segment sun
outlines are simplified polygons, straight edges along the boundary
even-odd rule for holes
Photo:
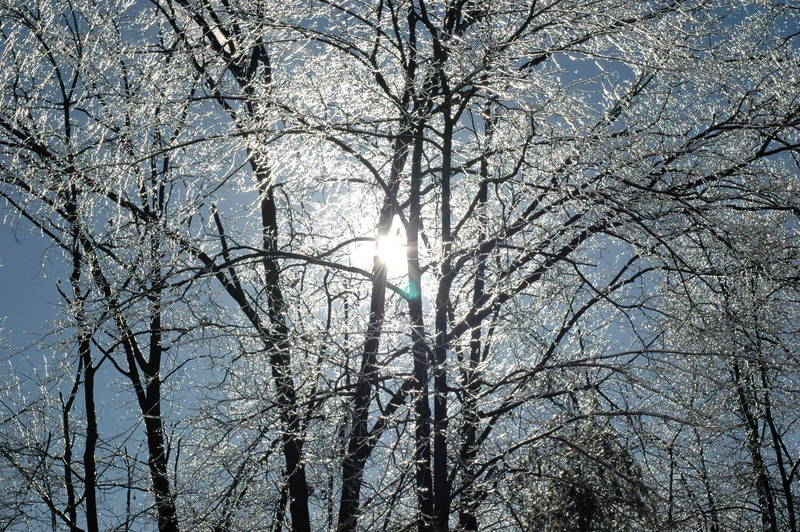
[[[389,275],[397,275],[405,273],[407,266],[406,243],[404,238],[402,238],[398,231],[393,234],[389,234],[378,238],[375,243],[375,256],[386,266]]]
[[[396,216],[388,233],[373,240],[362,242],[353,249],[351,256],[352,263],[357,266],[366,270],[371,270],[375,259],[386,266],[388,277],[395,277],[407,274],[406,238],[404,230],[400,219]]]

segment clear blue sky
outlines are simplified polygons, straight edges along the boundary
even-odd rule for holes
[[[57,304],[60,297],[56,289],[56,280],[62,276],[63,266],[57,251],[51,247],[48,250],[49,240],[33,232],[30,224],[24,221],[8,223],[8,218],[16,217],[9,206],[0,204],[0,219],[5,219],[5,223],[0,228],[0,295],[0,314],[3,318],[4,338],[13,352],[38,340],[42,333],[50,329],[48,322],[57,316]],[[1,359],[6,359],[9,353],[4,353]],[[3,367],[0,372],[7,370]]]

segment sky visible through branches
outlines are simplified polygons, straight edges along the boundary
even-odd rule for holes
[[[0,337],[0,530],[413,531],[798,531],[796,504],[800,468],[798,400],[800,297],[800,8],[782,0],[249,0],[0,1],[0,314],[5,316]]]

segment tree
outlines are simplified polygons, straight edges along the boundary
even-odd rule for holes
[[[18,504],[41,516],[43,503],[68,528],[136,527],[152,519],[160,529],[496,529],[520,527],[519,511],[500,487],[537,473],[520,471],[546,446],[580,464],[546,466],[575,481],[532,493],[566,509],[592,499],[591,526],[641,519],[654,528],[675,518],[673,503],[642,510],[644,493],[673,500],[675,489],[645,488],[693,461],[708,424],[680,391],[649,384],[677,368],[703,380],[669,317],[700,318],[695,302],[717,291],[715,263],[731,255],[725,250],[704,255],[710,240],[729,242],[740,233],[730,220],[744,211],[771,230],[797,230],[797,93],[786,82],[798,77],[797,10],[780,2],[643,1],[465,2],[265,2],[158,0],[100,5],[83,1],[2,7],[2,86],[0,190],[8,208],[49,238],[67,263],[64,315],[73,326],[69,397],[84,397],[58,409],[55,388],[34,391],[46,415],[86,417],[86,428],[62,422],[66,452],[44,452],[37,463],[22,463],[10,442],[2,457],[23,479],[60,461],[65,482]],[[756,417],[767,426],[789,516],[793,471],[785,447],[792,432],[775,379],[758,354],[745,376],[730,365],[754,472],[773,467],[753,459],[764,447]],[[101,382],[122,383],[119,403],[92,408]],[[790,281],[797,273],[796,253],[763,259]],[[695,355],[727,367],[729,358],[713,346],[698,341]],[[141,444],[149,479],[142,478],[133,443]],[[764,336],[749,317],[740,337]],[[140,489],[150,494],[141,509],[129,502]],[[698,385],[696,401],[705,404],[713,390]],[[91,508],[116,506],[126,499],[125,515]],[[748,503],[775,491],[763,483]],[[704,473],[707,485],[731,463]],[[19,416],[23,403],[9,402],[9,417]],[[118,416],[126,430],[102,428]]]
[[[545,444],[534,448],[519,469],[518,476],[508,492],[508,508],[522,530],[562,531],[648,530],[657,528],[657,523],[653,521],[655,510],[651,495],[633,455],[611,425],[602,426],[590,419],[584,419],[574,425],[567,435],[561,436],[550,445]]]
[[[672,294],[670,338],[691,350],[704,353],[716,353],[714,371],[696,377],[699,388],[696,400],[708,403],[698,408],[702,415],[708,415],[707,427],[693,430],[693,439],[712,441],[715,451],[729,453],[728,460],[740,464],[732,480],[734,484],[721,490],[712,482],[702,455],[699,470],[703,477],[704,488],[714,529],[721,530],[733,526],[725,522],[746,519],[763,530],[797,530],[793,487],[797,458],[785,441],[796,418],[790,405],[794,400],[794,382],[797,280],[792,264],[796,261],[797,252],[790,220],[782,211],[767,213],[760,209],[758,217],[747,213],[725,225],[720,224],[714,237],[696,241],[691,247],[696,254],[694,259],[703,264],[695,278],[682,282],[680,295]],[[752,514],[744,517],[729,512],[752,507]],[[688,361],[683,368],[693,367]]]

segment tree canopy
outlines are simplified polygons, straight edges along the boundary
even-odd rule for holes
[[[39,342],[6,350],[7,379],[0,392],[1,527],[11,530],[511,530],[796,530],[798,346],[800,274],[800,8],[783,0],[285,0],[13,0],[0,3],[0,202],[7,225],[33,230],[49,247],[58,318]]]

